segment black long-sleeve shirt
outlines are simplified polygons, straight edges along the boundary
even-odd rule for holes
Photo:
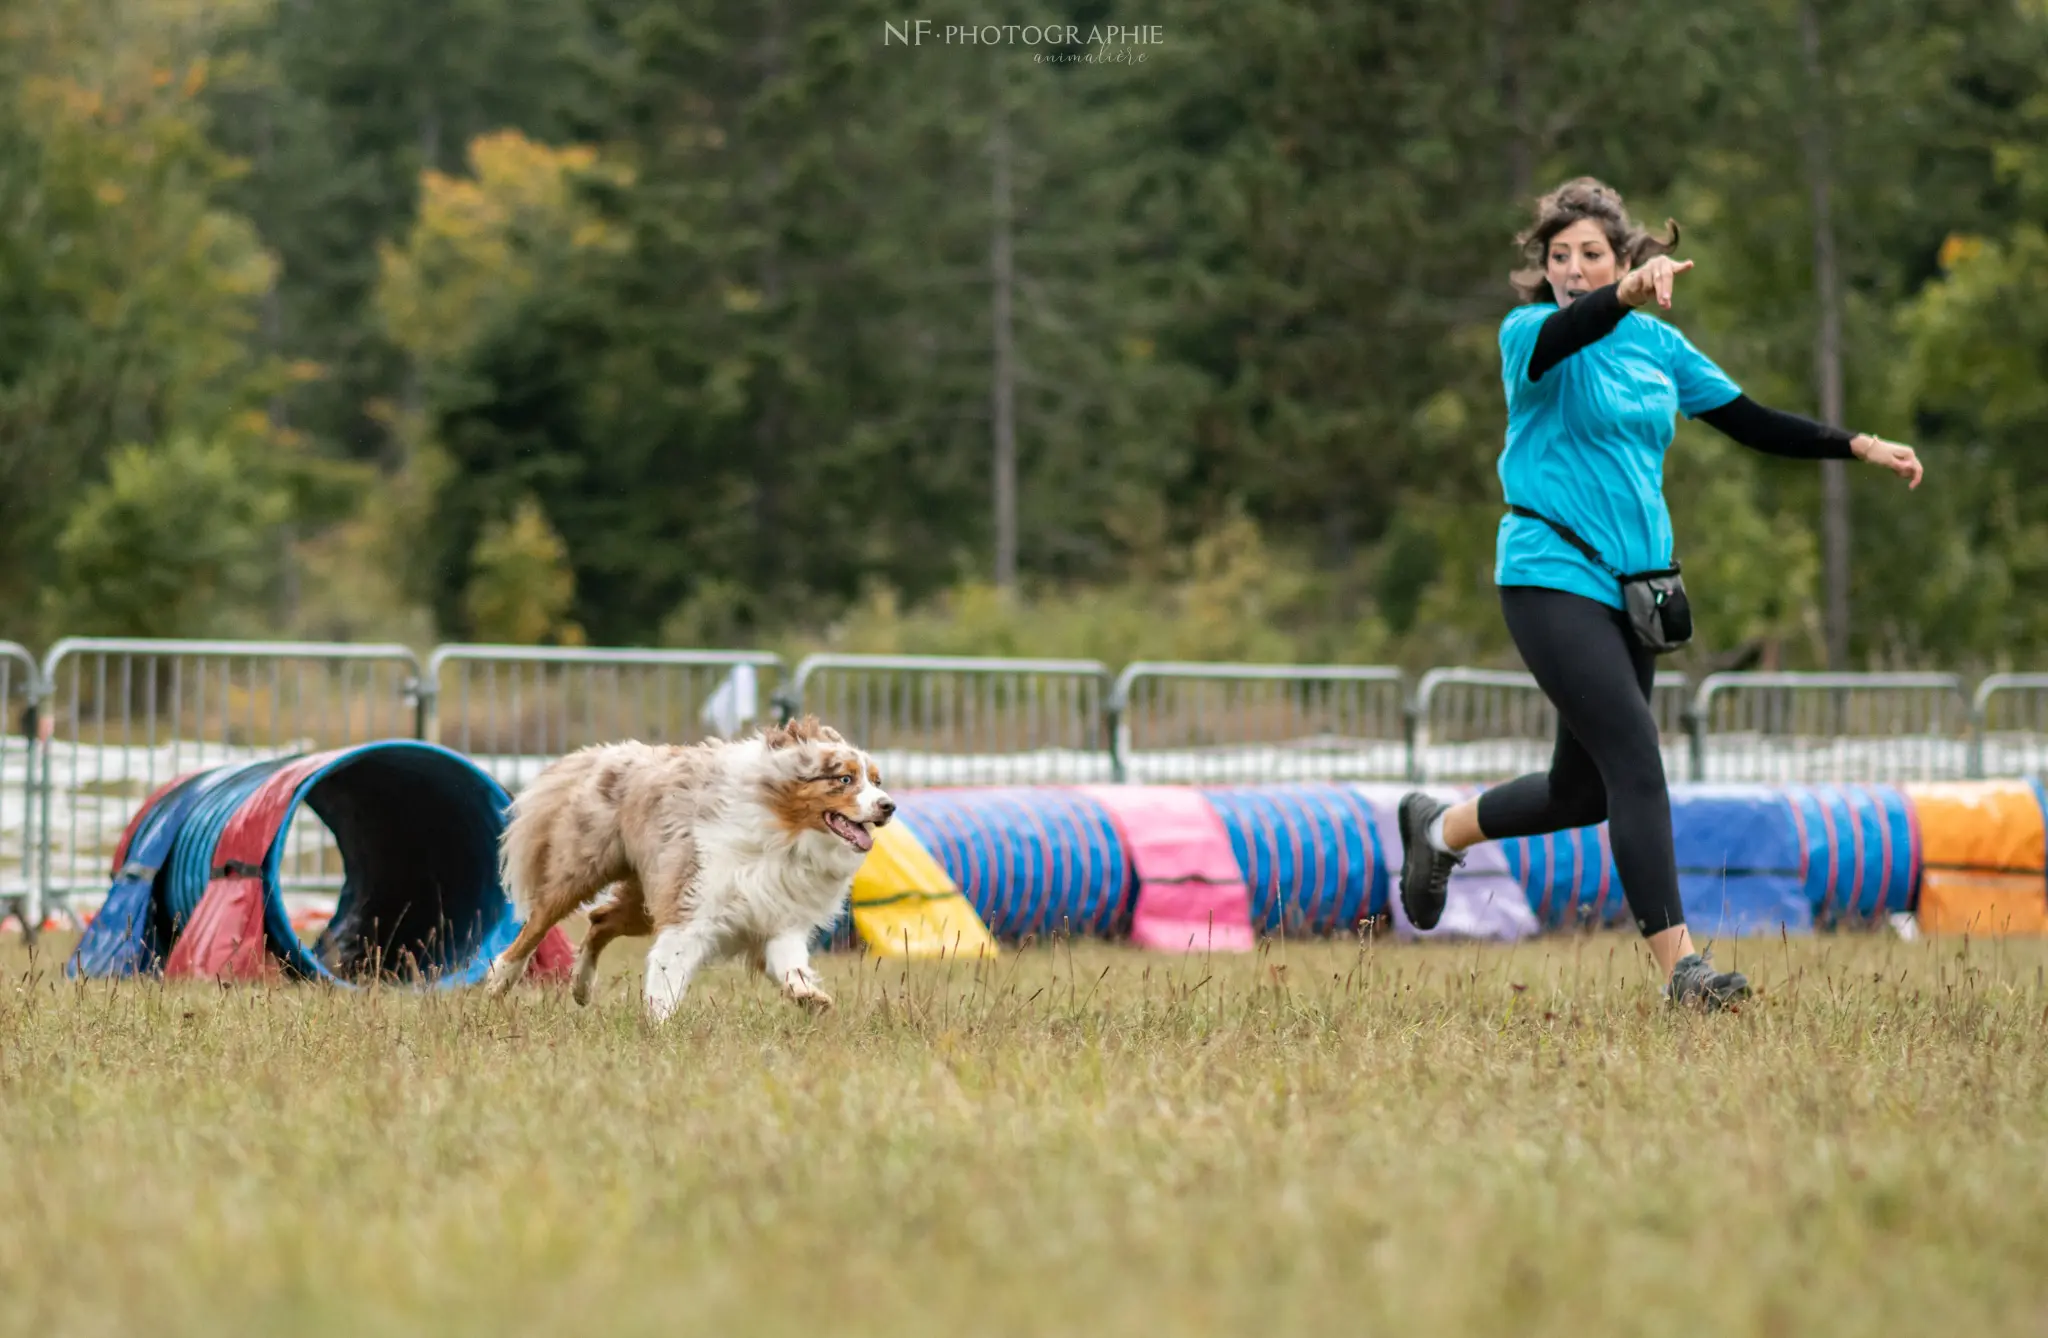
[[[1803,459],[1853,458],[1852,434],[1840,428],[1759,404],[1741,393],[1731,402],[1695,416],[1745,447],[1776,456]],[[1532,384],[1574,354],[1612,332],[1632,310],[1618,300],[1618,285],[1610,284],[1587,293],[1544,320],[1529,360],[1527,375]]]

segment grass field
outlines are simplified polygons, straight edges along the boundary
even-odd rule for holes
[[[1250,959],[1176,961],[1098,945],[1020,951],[987,968],[830,959],[836,1013],[805,1017],[734,966],[707,975],[676,1025],[654,1033],[634,1008],[638,953],[617,950],[592,1010],[540,988],[498,1005],[474,995],[70,983],[13,947],[0,963],[0,1332],[11,1334],[1186,1334],[2042,1334],[2048,1319],[2048,943],[1906,944],[1878,938],[1721,945],[1716,957],[1751,972],[1765,993],[1737,1017],[1674,1016],[1657,1007],[1636,945],[1607,936],[1507,948],[1284,945]]]

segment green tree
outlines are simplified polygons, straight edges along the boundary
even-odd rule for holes
[[[404,351],[391,342],[374,306],[382,244],[405,234],[414,214],[423,172],[458,172],[466,149],[479,135],[509,128],[548,142],[590,138],[605,57],[599,6],[586,0],[458,0],[421,6],[401,0],[365,0],[342,7],[274,0],[250,11],[220,43],[226,73],[213,90],[217,140],[251,167],[230,195],[281,259],[277,284],[265,297],[261,347],[318,372],[292,383],[270,408],[332,452],[402,464],[394,423],[408,410],[418,411],[421,392]]]
[[[469,635],[482,641],[528,645],[552,641],[564,644],[581,644],[582,631],[565,619],[574,598],[574,576],[568,565],[566,548],[534,498],[522,498],[510,518],[487,525],[472,556],[470,580],[465,597]]]
[[[1969,647],[1980,660],[2006,667],[2048,645],[2048,479],[2040,467],[2040,427],[2048,411],[2048,227],[2048,154],[2041,147],[2048,124],[2048,94],[2037,91],[2017,104],[1992,157],[2016,218],[1977,235],[1960,228],[1939,251],[1940,275],[1900,311],[1899,323],[1908,353],[1897,381],[1899,399],[1945,448],[1939,456],[1949,475],[1932,515],[1919,517],[1911,538],[1928,557],[1896,613],[1893,636],[1923,654]],[[2006,52],[2048,54],[2048,14],[2035,9]]]
[[[156,637],[246,634],[267,622],[267,598],[282,574],[280,528],[291,510],[288,495],[259,457],[228,441],[178,433],[156,448],[128,444],[113,453],[105,480],[88,488],[70,513],[55,546],[59,565],[54,610],[68,634]]]
[[[281,377],[247,342],[272,268],[252,229],[214,199],[237,165],[208,145],[203,102],[214,26],[232,7],[195,19],[180,7],[147,0],[61,0],[0,10],[0,208],[10,221],[0,239],[0,607],[28,612],[56,578],[56,536],[118,442],[154,443],[180,430],[203,438],[263,432],[259,405]]]

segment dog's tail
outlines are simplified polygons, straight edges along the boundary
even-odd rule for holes
[[[546,885],[549,862],[557,853],[574,858],[575,849],[556,849],[568,834],[563,831],[581,798],[580,787],[596,764],[595,750],[582,750],[558,759],[516,795],[498,847],[501,884],[522,920],[532,914],[536,897]]]

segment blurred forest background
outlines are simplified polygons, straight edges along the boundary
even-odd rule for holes
[[[61,633],[638,644],[1408,663],[1512,663],[1490,584],[1503,418],[1495,334],[1530,197],[1570,174],[1601,175],[1653,224],[1675,215],[1697,265],[1670,316],[1761,401],[1914,442],[1930,467],[1917,494],[1865,465],[1838,473],[1759,456],[1686,424],[1666,471],[1683,557],[1703,623],[1695,660],[1797,667],[2038,666],[2048,646],[2048,14],[2045,0],[1430,0],[1153,0],[1012,10],[759,0],[0,0],[0,636],[40,644]],[[1158,43],[960,46],[935,35],[963,21],[1156,28]],[[922,46],[887,40],[916,17],[934,25]],[[1043,59],[1111,50],[1119,63]]]

